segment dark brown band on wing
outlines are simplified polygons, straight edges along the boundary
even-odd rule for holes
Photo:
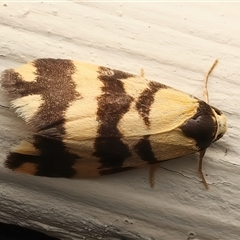
[[[25,85],[26,84],[27,84],[19,73],[14,71],[13,69],[8,69],[3,72],[1,76],[1,84],[3,88],[7,89],[7,90],[9,94],[12,99],[16,99],[16,98],[25,96],[29,95],[29,91],[28,86],[26,90]]]
[[[142,118],[146,126],[149,127],[150,125],[149,116],[151,108],[151,106],[154,101],[154,96],[157,91],[162,88],[166,88],[166,86],[162,84],[155,82],[149,82],[148,86],[150,87],[148,88],[146,88],[141,94],[137,100],[137,101],[135,106],[139,114]]]
[[[200,149],[204,149],[208,148],[213,141],[217,128],[216,122],[214,121],[214,117],[215,117],[209,105],[203,101],[199,100],[199,106],[198,106],[196,114],[185,122],[180,128],[185,135],[192,138],[196,141],[197,145]]]
[[[65,113],[71,102],[82,96],[76,91],[76,84],[72,78],[72,76],[75,72],[75,66],[71,60],[57,59],[39,59],[33,62],[36,69],[36,75],[35,92],[41,94],[43,103],[33,120],[35,123],[34,125],[38,124],[41,131],[47,129],[55,129],[55,137],[57,140],[35,136],[34,146],[39,150],[41,158],[37,174],[39,175],[55,177],[71,177],[76,173],[71,167],[79,157],[79,156],[69,153],[62,142],[62,138],[65,133],[64,123],[65,121]],[[44,122],[44,127],[39,124],[39,122]],[[56,132],[59,133],[59,138],[56,137]]]
[[[122,134],[118,129],[117,126],[120,120],[124,114],[128,112],[130,105],[133,100],[131,96],[127,94],[124,88],[124,83],[121,81],[134,75],[123,72],[103,67],[100,67],[98,73],[99,73],[98,78],[103,84],[102,90],[102,94],[97,98],[98,102],[97,117],[97,121],[99,122],[99,126],[97,131],[98,135],[95,141],[94,145],[95,151],[93,155],[100,158],[100,163],[102,164],[102,168],[116,168],[121,167],[125,159],[131,156],[131,152],[127,144],[126,144],[121,140]]]
[[[75,171],[72,167],[76,160],[81,158],[79,156],[75,154],[69,153],[63,143],[63,142],[53,139],[46,138],[39,136],[35,136],[34,139],[34,144],[35,148],[39,150],[41,159],[38,160],[38,170],[36,175],[42,176],[55,177],[65,177],[69,178],[74,176],[76,172]]]
[[[71,102],[82,96],[76,91],[76,85],[72,78],[75,71],[75,66],[71,60],[57,59],[37,59],[32,63],[36,70],[34,73],[35,77],[32,81],[26,81],[19,73],[12,70],[7,70],[3,73],[2,80],[2,86],[7,89],[11,97],[15,99],[19,97],[23,97],[31,95],[40,95],[43,103],[39,108],[36,114],[30,122],[31,126],[37,131],[43,129],[41,128],[48,129],[51,125],[63,126],[64,114]],[[64,133],[63,129],[59,128],[60,134]]]
[[[75,173],[71,167],[79,156],[69,153],[63,143],[63,137],[65,133],[64,122],[65,124],[65,113],[71,102],[82,96],[76,91],[76,85],[72,77],[75,71],[75,66],[71,60],[57,59],[39,59],[33,62],[34,67],[36,68],[35,77],[32,81],[26,81],[17,73],[13,71],[9,72],[11,78],[7,81],[11,82],[11,89],[15,91],[15,95],[22,97],[35,94],[40,95],[42,100],[39,109],[30,122],[31,126],[35,129],[37,133],[45,132],[46,137],[35,135],[32,143],[39,152],[39,156],[32,156],[15,153],[10,153],[6,162],[6,166],[12,169],[27,162],[36,163],[37,165],[37,175],[53,177],[72,177]]]
[[[31,163],[38,164],[39,162],[39,156],[35,156],[31,155],[22,154],[15,152],[11,152],[7,157],[6,161],[5,162],[5,166],[10,169],[14,170],[14,169],[18,168],[25,163]]]
[[[37,156],[22,154],[13,152],[9,154],[5,163],[6,167],[7,167],[13,170],[18,168],[27,163],[32,163],[36,164],[36,171],[34,175],[40,176],[55,177],[64,177],[69,178],[73,177],[76,173],[72,166],[78,158],[79,159],[81,158],[74,154],[68,152],[64,145],[61,141],[47,138],[39,136],[34,136],[33,144],[40,154]]]
[[[158,161],[155,156],[153,151],[152,150],[151,144],[149,138],[149,136],[144,136],[143,138],[139,140],[137,144],[134,146],[134,150],[141,159],[146,162],[150,163],[154,163],[158,162]]]
[[[59,126],[63,126],[64,114],[71,102],[82,96],[76,91],[76,85],[72,77],[75,71],[75,67],[72,61],[68,60],[60,59],[39,59],[33,62],[36,69],[36,82],[31,84],[31,93],[40,94],[42,98],[43,103],[33,120],[35,126],[38,125],[38,130],[42,129],[41,122],[45,123],[44,124],[44,129],[48,128],[53,124],[58,123],[60,134],[64,134],[64,129]]]

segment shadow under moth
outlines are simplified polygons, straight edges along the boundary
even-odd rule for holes
[[[78,178],[92,177],[116,173],[150,164],[150,184],[154,186],[154,174],[158,162],[194,153],[200,151],[200,158],[198,171],[206,189],[208,185],[202,172],[202,162],[205,151],[211,144],[223,136],[226,131],[226,117],[217,109],[208,104],[207,89],[207,79],[217,60],[206,75],[204,93],[205,101],[200,100],[186,93],[174,89],[163,84],[145,79],[143,75],[139,76],[121,71],[82,62],[63,59],[47,59],[38,59],[28,63],[16,69],[5,70],[1,77],[1,85],[6,91],[10,98],[10,103],[17,115],[24,119],[31,129],[33,134],[28,139],[23,141],[8,154],[5,165],[12,170],[39,176],[55,177]]]

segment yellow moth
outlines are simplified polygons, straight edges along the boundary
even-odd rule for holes
[[[38,59],[16,69],[5,70],[1,77],[1,84],[10,96],[11,106],[32,130],[33,134],[30,138],[21,142],[8,156],[5,165],[12,170],[40,176],[57,177],[76,177],[83,178],[115,173],[150,164],[150,180],[152,187],[154,183],[154,171],[158,162],[194,153],[200,151],[199,173],[206,187],[208,187],[202,172],[202,160],[205,152],[211,143],[221,138],[226,131],[226,118],[221,111],[190,95],[157,82],[148,80],[143,77],[121,71],[82,62],[63,59]],[[214,66],[207,73],[205,84],[207,87],[207,79]],[[207,100],[207,90],[205,86],[205,96]]]

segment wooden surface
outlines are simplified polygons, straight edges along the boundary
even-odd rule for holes
[[[149,169],[142,169],[94,179],[82,180],[55,179],[35,177],[14,173],[4,168],[3,163],[9,149],[25,136],[28,130],[23,121],[7,108],[0,107],[0,221],[29,227],[63,239],[146,239],[150,240],[195,239],[227,240],[238,239],[240,234],[240,164],[239,155],[240,151],[239,136],[240,125],[239,121],[240,67],[240,25],[239,3],[80,3],[74,2],[56,3],[22,3],[0,2],[0,72],[7,68],[13,68],[33,59],[42,57],[67,58],[91,62],[136,74],[144,67],[146,78],[158,81],[202,98],[202,89],[204,76],[215,59],[219,58],[219,63],[211,75],[209,85],[210,104],[222,110],[228,118],[228,132],[224,137],[209,148],[204,160],[204,172],[211,189],[205,190],[197,174],[198,155],[192,155],[162,163],[157,171],[154,190],[149,187],[148,179]],[[1,90],[0,95],[0,105],[9,106]]]

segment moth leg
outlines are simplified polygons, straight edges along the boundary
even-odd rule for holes
[[[141,68],[140,73],[140,77],[144,77],[143,78],[145,77],[145,73],[143,68]]]
[[[205,77],[204,83],[203,94],[204,101],[207,103],[209,103],[209,99],[207,86],[208,82],[208,78],[214,68],[218,62],[218,60],[217,58],[211,67],[208,71]]]
[[[200,175],[200,179],[201,178],[206,189],[209,189],[208,183],[207,183],[203,174],[202,169],[203,158],[206,151],[206,149],[202,150],[198,153],[200,153],[200,157],[199,162],[198,171]]]
[[[10,108],[6,106],[0,104],[0,107],[8,109]]]
[[[155,179],[155,173],[158,167],[159,163],[155,163],[150,165],[149,178],[151,188],[153,188],[155,183],[154,177]]]

